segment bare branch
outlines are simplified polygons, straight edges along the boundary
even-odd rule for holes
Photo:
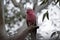
[[[48,0],[49,3],[47,4],[49,4],[53,1],[55,0]]]
[[[34,11],[37,5],[38,0],[33,0],[34,5],[33,9]]]
[[[18,7],[19,6],[17,2],[15,1],[17,0],[11,0],[15,7]]]
[[[16,0],[11,0],[15,7],[21,8],[20,9],[20,10],[23,16],[25,16],[25,11],[24,6],[22,2],[22,0],[19,1],[21,2],[17,3]]]
[[[47,2],[46,4],[40,5],[37,7],[36,8],[37,10],[35,11],[39,12],[43,9],[47,8],[48,4]]]
[[[21,12],[24,17],[26,13],[25,11],[24,6],[22,3],[21,3],[19,3],[19,7]]]
[[[36,8],[36,12],[40,12],[42,9],[46,9],[48,6],[48,4],[49,6],[51,2],[55,0],[48,0],[47,3],[46,3],[42,5],[37,6]]]
[[[4,19],[4,14],[3,16],[4,12],[4,6],[3,2],[5,1],[1,0],[0,1],[0,40],[7,40],[8,38],[5,28]]]
[[[30,0],[26,0],[26,2],[30,2]]]
[[[60,5],[60,0],[59,2],[59,7]]]

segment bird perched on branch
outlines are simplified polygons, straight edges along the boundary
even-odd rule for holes
[[[27,10],[26,14],[27,12],[26,18],[27,26],[32,26],[30,25],[35,26],[36,26],[36,17],[33,9],[27,9]]]

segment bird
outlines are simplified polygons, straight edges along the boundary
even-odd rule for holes
[[[34,10],[29,8],[28,10],[27,8],[26,15],[26,22],[28,27],[34,27],[34,29],[32,28],[33,29],[31,33],[30,31],[31,36],[31,40],[36,40],[36,33],[37,29],[35,29],[36,27],[36,16]]]
[[[35,13],[33,9],[27,9],[26,14],[26,18],[27,26],[36,26],[36,17]]]

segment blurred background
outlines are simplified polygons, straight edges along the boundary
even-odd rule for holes
[[[13,1],[12,0],[4,0],[4,16],[5,18],[4,19],[5,19],[5,28],[6,28],[6,32],[7,32],[7,34],[9,37],[12,37],[18,33],[18,30],[21,30],[27,28],[27,25],[26,25],[26,18],[25,17],[26,17],[26,13],[25,13],[27,8],[30,8],[33,9],[35,7],[35,14],[37,18],[37,24],[39,26],[39,29],[37,29],[37,40],[46,39],[48,38],[49,39],[51,37],[51,35],[53,32],[60,31],[60,0],[13,0]],[[17,6],[19,4],[19,6]],[[13,2],[13,1],[15,1]],[[14,3],[15,2],[15,3]],[[21,31],[20,32],[21,32]]]

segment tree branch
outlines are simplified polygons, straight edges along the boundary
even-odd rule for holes
[[[7,40],[8,38],[5,28],[4,19],[4,6],[3,2],[5,1],[1,0],[0,1],[0,40]]]
[[[37,10],[34,8],[36,8],[38,0],[33,0],[34,6],[33,5],[33,10]]]
[[[25,16],[25,11],[23,3],[21,1],[23,0],[20,0],[19,4],[18,2],[17,4],[16,0],[11,0],[15,7],[16,7],[20,8],[21,14],[21,15]]]
[[[15,1],[17,0],[11,0],[15,7],[18,7],[19,6],[17,2]]]
[[[26,2],[30,2],[30,0],[26,0]]]
[[[59,2],[59,7],[60,5],[60,0]]]
[[[48,4],[49,6],[51,2],[55,0],[48,0],[47,3],[40,5],[36,7],[36,12],[40,12],[42,9],[46,9],[48,6]]]
[[[22,31],[22,33],[16,37],[15,40],[24,40],[28,33],[33,33],[33,31],[36,31],[38,27],[39,28],[38,26],[30,26],[29,28],[27,28],[26,29]],[[36,30],[35,30],[36,29]],[[36,34],[35,34],[36,35]]]
[[[48,4],[47,2],[46,4],[40,5],[36,8],[37,10],[37,12],[39,12],[43,9],[47,8]]]

